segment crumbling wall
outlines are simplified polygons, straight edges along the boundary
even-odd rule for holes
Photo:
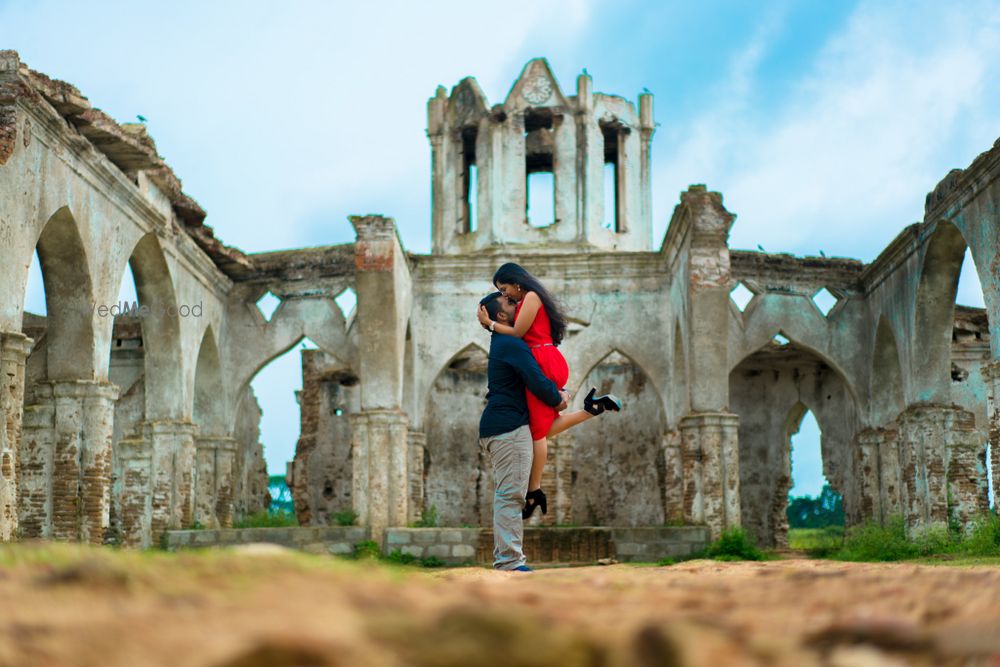
[[[621,353],[612,353],[591,370],[584,380],[574,402],[582,407],[582,399],[590,387],[597,387],[597,394],[613,393],[621,399],[624,405],[622,413],[609,412],[592,419],[566,433],[573,440],[572,467],[571,514],[573,523],[584,525],[624,526],[663,525],[665,516],[661,489],[665,485],[661,450],[665,428],[665,415],[661,398],[643,369]]]
[[[265,509],[270,505],[267,468],[264,458],[264,446],[260,441],[260,420],[262,412],[251,387],[248,385],[239,401],[237,409],[237,419],[234,430],[234,437],[238,442],[234,466],[234,487],[233,491],[234,507],[234,516],[237,520]]]
[[[359,409],[358,379],[355,374],[322,350],[302,350],[302,390],[298,393],[301,418],[301,429],[288,481],[295,504],[295,511],[300,525],[332,525],[334,514],[352,510],[352,437],[349,415]]]

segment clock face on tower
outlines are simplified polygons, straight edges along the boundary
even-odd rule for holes
[[[542,75],[539,75],[526,82],[522,90],[522,96],[524,100],[531,104],[536,105],[546,102],[552,95],[552,86],[548,78]]]

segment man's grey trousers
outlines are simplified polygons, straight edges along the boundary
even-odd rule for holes
[[[494,554],[494,569],[509,570],[524,565],[525,559],[522,546],[523,536],[523,522],[521,514],[524,507],[533,455],[533,449],[529,426],[525,425],[513,431],[485,438],[479,438],[480,446],[489,456],[492,464],[495,489],[493,510]]]

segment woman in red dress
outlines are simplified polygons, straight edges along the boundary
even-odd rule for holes
[[[506,263],[499,268],[493,278],[493,283],[502,294],[518,304],[513,327],[491,321],[484,307],[479,308],[479,321],[493,332],[522,338],[528,345],[543,374],[562,389],[570,376],[567,362],[557,347],[562,340],[566,329],[566,320],[559,306],[542,284],[527,271],[515,263]],[[547,500],[540,486],[547,455],[547,439],[606,410],[621,410],[621,402],[611,394],[595,398],[596,387],[591,389],[584,401],[584,410],[561,414],[526,390],[526,397],[529,414],[529,425],[533,442],[533,458],[523,518],[528,519],[536,507],[541,507],[543,514],[547,513]]]

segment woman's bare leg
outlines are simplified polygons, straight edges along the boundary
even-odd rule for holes
[[[528,490],[532,491],[540,488],[542,475],[547,459],[547,438],[533,441],[533,457],[529,479]]]
[[[554,421],[548,433],[548,437],[553,437],[564,431],[595,416],[584,410],[579,410],[572,412],[560,414]]]

